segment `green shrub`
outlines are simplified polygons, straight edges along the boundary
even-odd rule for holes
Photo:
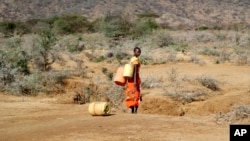
[[[105,57],[103,56],[98,56],[100,57],[96,57],[94,60],[94,62],[101,62],[105,60]]]
[[[184,52],[186,48],[186,45],[180,44],[176,45],[178,44],[174,45],[170,45],[169,47],[175,50],[176,51],[180,51]]]
[[[22,43],[23,41],[19,38],[14,38],[9,40],[8,41],[6,45],[7,46],[2,46],[0,49],[0,91],[6,91],[15,94],[15,93],[20,94],[21,94],[21,83],[23,82],[23,78],[29,75],[30,73],[28,65],[29,60],[30,62],[30,57],[25,49],[23,48]]]
[[[104,33],[107,37],[113,37],[126,36],[130,34],[131,29],[132,25],[129,19],[123,18],[125,17],[117,16],[113,16],[109,15],[105,17],[106,18],[96,20],[94,23],[95,23],[95,30],[98,32]]]
[[[103,75],[104,73],[107,77],[109,81],[110,79],[110,82],[113,78],[113,73],[108,71],[109,70],[105,67],[102,68]]]
[[[41,80],[43,79],[42,75],[38,72],[36,72],[30,75],[25,76],[21,79],[20,80],[19,79],[20,83],[15,83],[17,84],[13,86],[16,86],[14,90],[15,90],[15,93],[19,93],[21,95],[35,95],[39,92],[41,92],[46,89],[44,88],[43,87],[43,86],[41,82],[42,82]]]
[[[141,64],[146,65],[150,64],[151,61],[152,63],[152,59],[151,59],[147,57],[141,56],[140,59]]]
[[[195,29],[198,30],[208,30],[210,28],[206,26],[202,26]]]
[[[5,86],[4,90],[12,94],[19,95],[37,95],[39,91],[40,92],[50,93],[53,92],[64,92],[64,84],[65,84],[64,80],[68,78],[71,74],[66,71],[56,71],[44,72],[36,71],[29,75],[16,77],[15,81],[14,81],[8,85],[5,85]]]
[[[202,55],[208,55],[211,56],[209,55],[214,56],[220,56],[221,52],[218,50],[219,49],[206,47],[204,48],[200,51],[198,53]]]
[[[106,67],[103,67],[102,70],[102,71],[105,75],[108,71]]]
[[[26,50],[22,47],[22,43],[23,41],[19,38],[15,38],[10,40],[9,40],[6,47],[2,53],[2,60],[4,64],[12,69],[17,69],[18,72],[25,74],[29,74],[29,70],[28,66],[29,56]]]
[[[140,18],[159,18],[160,16],[155,13],[144,13],[136,15]]]
[[[152,17],[147,17],[143,16],[138,18],[137,20],[131,21],[130,21],[129,17],[123,16],[117,16],[107,15],[105,18],[96,20],[94,23],[95,23],[95,29],[97,32],[101,32],[105,34],[108,37],[130,36],[131,36],[134,38],[139,37],[145,34],[147,34],[158,28],[159,26]]]
[[[137,19],[133,24],[134,26],[133,25],[132,37],[136,37],[134,38],[138,37],[142,36],[142,35],[151,33],[153,30],[158,28],[159,26],[155,21],[154,19],[150,18],[141,18]]]
[[[29,32],[29,29],[27,25],[22,22],[15,22],[9,21],[11,22],[1,22],[0,25],[0,30],[4,35],[6,37],[10,37],[14,35],[15,34],[20,35],[25,34]]]
[[[57,17],[52,20],[53,24],[53,30],[57,33],[62,34],[66,34],[79,33],[92,31],[92,25],[85,17],[73,15],[62,15],[64,16]]]

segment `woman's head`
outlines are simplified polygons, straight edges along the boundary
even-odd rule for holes
[[[141,49],[139,47],[135,47],[134,50],[134,56],[138,57],[138,55],[139,57],[141,53]]]

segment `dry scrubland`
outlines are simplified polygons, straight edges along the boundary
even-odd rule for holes
[[[49,57],[48,63],[55,60],[49,67],[47,71],[37,71],[39,58],[32,58],[28,65],[31,74],[23,76],[17,73],[15,69],[8,70],[2,66],[0,88],[5,91],[1,93],[0,104],[1,102],[0,140],[15,140],[12,133],[18,138],[24,140],[29,138],[33,140],[41,140],[42,137],[47,136],[46,140],[80,140],[84,138],[88,140],[184,140],[204,140],[204,137],[213,140],[228,140],[228,125],[232,123],[250,123],[250,32],[246,30],[211,30],[197,31],[193,30],[185,31],[157,30],[150,34],[135,40],[123,38],[112,39],[98,33],[57,36],[58,40],[50,51],[53,57]],[[136,46],[141,47],[142,53],[141,57],[142,63],[141,71],[143,100],[140,107],[138,115],[130,115],[122,102],[124,88],[115,85],[112,81],[113,75],[118,67],[125,64],[132,54],[132,49]],[[19,52],[25,50],[28,56],[36,55],[32,48],[37,41],[35,35],[25,35],[0,39],[1,46],[1,52],[9,53],[9,58],[2,54],[1,58],[15,59],[26,55]],[[113,116],[95,118],[88,115],[87,108],[89,102],[107,100],[111,103]],[[74,103],[73,97],[79,93],[82,97],[78,103]],[[52,130],[49,134],[47,124],[58,128]],[[137,134],[132,132],[128,129],[144,130]],[[8,52],[14,46],[18,52]],[[191,131],[186,131],[191,126],[195,128]],[[127,122],[132,122],[134,126],[130,126]],[[66,135],[59,135],[57,131]],[[147,129],[141,125],[147,125]],[[23,119],[24,123],[18,122]],[[21,128],[25,130],[18,132]]]
[[[196,26],[204,25],[202,26],[223,27],[229,26],[233,23],[245,25],[249,26],[250,12],[249,4],[250,5],[249,0],[198,0],[200,1],[194,0],[183,1],[179,0],[160,0],[156,1],[142,0],[127,0],[123,1],[117,0],[73,0],[69,1],[65,0],[42,0],[44,1],[36,0],[24,0],[20,1],[6,0],[2,0],[0,7],[0,21],[9,20],[25,20],[29,19],[42,18],[51,16],[65,14],[72,14],[83,15],[89,18],[93,19],[104,16],[111,13],[116,14],[127,12],[131,13],[133,15],[137,15],[147,13],[157,15],[157,21],[165,25],[166,26],[182,28],[188,27],[191,28]]]
[[[32,140],[37,141],[113,141],[121,140],[166,141],[222,141],[229,140],[229,124],[250,124],[250,33],[249,29],[250,17],[250,0],[189,0],[185,1],[175,0],[160,0],[156,1],[146,0],[70,0],[24,0],[20,1],[8,0],[2,0],[0,7],[0,141]],[[124,88],[114,84],[112,80],[117,68],[127,63],[135,46],[139,46],[142,50],[141,58],[142,100],[138,115],[130,114],[123,102],[124,96]],[[88,112],[88,104],[95,101],[109,101],[112,108],[111,115],[93,117]],[[78,101],[73,101],[74,96],[78,96]]]

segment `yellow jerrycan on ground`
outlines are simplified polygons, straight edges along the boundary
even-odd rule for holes
[[[93,116],[106,116],[110,114],[111,108],[109,103],[107,102],[94,102],[90,103],[90,104],[88,108],[89,113]]]

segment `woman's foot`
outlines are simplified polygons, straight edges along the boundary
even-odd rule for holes
[[[137,113],[138,107],[139,106],[135,106],[134,114],[135,113]]]
[[[135,111],[134,106],[129,107],[131,108],[131,113],[132,113],[136,112],[134,111],[134,109]]]

